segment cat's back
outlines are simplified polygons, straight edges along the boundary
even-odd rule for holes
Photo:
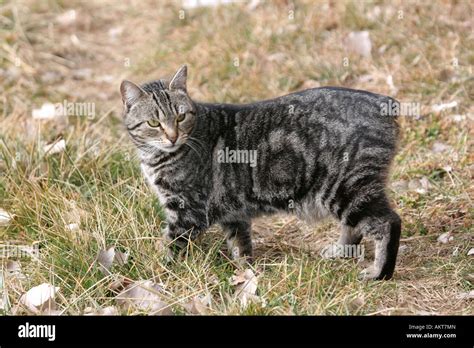
[[[303,105],[311,105],[309,108],[311,117],[315,118],[321,121],[332,121],[341,122],[349,128],[347,129],[363,127],[386,129],[394,129],[397,134],[398,128],[397,119],[399,108],[399,102],[391,97],[366,91],[341,87],[323,87],[319,88],[310,89],[295,93],[297,99],[300,99]]]
[[[383,95],[363,90],[352,89],[343,87],[333,87],[329,86],[303,90],[272,99],[257,103],[264,109],[267,107],[287,105],[290,111],[294,111],[296,107],[309,106],[321,116],[327,115],[332,117],[343,116],[361,117],[368,116],[368,117],[379,116],[382,122],[390,118],[388,117],[384,119],[383,116],[398,116],[397,112],[398,108],[398,101],[388,96]]]
[[[254,133],[261,133],[270,132],[276,128],[301,134],[318,132],[322,130],[344,138],[365,133],[382,138],[393,144],[397,141],[399,131],[396,119],[398,115],[399,105],[398,101],[390,97],[366,91],[339,87],[321,87],[296,92],[272,99],[245,105],[237,117],[237,121],[243,128],[247,128]]]
[[[364,90],[350,88],[346,87],[332,86],[326,86],[322,87],[319,87],[307,89],[295,92],[287,95],[287,96],[296,95],[300,95],[304,97],[317,97],[326,96],[338,98],[342,97],[356,100],[362,98],[368,101],[374,102],[386,100],[392,98],[387,96]]]
[[[259,112],[263,114],[267,111],[273,112],[277,112],[278,114],[301,115],[301,111],[307,117],[314,116],[322,118],[326,117],[335,118],[347,118],[348,120],[358,118],[376,118],[383,123],[387,122],[394,123],[399,110],[399,102],[391,97],[363,90],[352,89],[343,87],[330,87],[320,87],[299,91],[275,98],[242,105],[243,110]]]

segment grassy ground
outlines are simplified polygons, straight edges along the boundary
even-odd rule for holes
[[[459,294],[474,290],[473,256],[466,255],[473,246],[473,176],[472,131],[474,108],[472,5],[469,1],[418,2],[272,2],[183,10],[178,3],[49,1],[0,1],[0,207],[16,216],[7,226],[0,227],[0,241],[25,245],[40,243],[40,260],[20,259],[22,276],[3,271],[3,292],[11,305],[3,308],[5,314],[28,312],[14,306],[28,289],[45,282],[60,288],[56,301],[62,314],[83,314],[86,307],[101,308],[115,304],[116,289],[110,285],[121,275],[132,280],[153,279],[165,289],[163,297],[175,314],[186,313],[186,302],[198,295],[210,295],[209,314],[474,314],[472,301]],[[399,260],[394,280],[383,282],[360,282],[356,277],[362,266],[351,260],[323,261],[318,254],[323,246],[338,239],[337,225],[331,222],[315,227],[306,226],[291,217],[269,217],[254,223],[259,302],[243,308],[233,296],[235,289],[229,279],[235,270],[226,255],[221,234],[214,228],[181,262],[166,264],[160,246],[160,222],[164,219],[157,202],[143,182],[133,150],[120,122],[121,102],[118,87],[123,77],[138,82],[168,76],[182,63],[188,63],[190,96],[200,101],[245,102],[273,97],[313,86],[334,85],[365,89],[395,96],[398,100],[421,104],[421,117],[401,117],[402,135],[400,151],[393,166],[391,196],[404,222]],[[95,103],[95,118],[70,116],[41,122],[32,118],[32,111],[46,102],[56,103],[65,101]],[[114,266],[106,277],[96,265],[99,251],[109,246],[130,253],[128,263]],[[346,38],[351,31],[369,30],[372,43],[372,56],[363,57],[346,50]],[[43,145],[61,137],[66,141],[66,151],[52,155],[44,154]],[[433,105],[457,101],[457,107],[438,112],[432,110]],[[436,239],[446,231],[453,239],[444,245]],[[76,9],[75,18],[64,14]],[[77,222],[79,229],[66,227]]]

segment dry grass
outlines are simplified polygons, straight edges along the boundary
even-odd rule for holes
[[[63,314],[81,314],[86,307],[103,307],[114,304],[114,292],[107,287],[120,274],[131,279],[155,279],[163,283],[168,302],[175,313],[185,313],[182,304],[196,295],[212,294],[211,314],[474,314],[472,303],[457,294],[473,290],[474,272],[468,250],[473,247],[472,126],[474,111],[472,4],[468,2],[334,2],[268,2],[251,9],[245,4],[187,10],[183,14],[176,3],[158,5],[154,2],[69,2],[53,1],[8,1],[0,5],[0,137],[0,207],[17,215],[10,226],[0,228],[1,241],[42,245],[39,261],[21,260],[24,279],[4,273],[4,291],[13,305],[27,289],[46,281],[62,288],[57,301]],[[169,75],[183,62],[190,68],[189,92],[198,101],[244,102],[278,96],[295,90],[320,85],[340,85],[394,95],[401,101],[421,103],[422,118],[402,117],[402,139],[391,179],[399,184],[426,177],[431,184],[425,193],[393,189],[391,194],[404,223],[401,252],[393,281],[363,283],[356,279],[361,266],[352,261],[327,261],[320,258],[317,251],[337,237],[337,226],[330,222],[316,228],[305,226],[290,217],[273,217],[254,222],[257,257],[255,269],[259,277],[258,295],[266,301],[243,309],[231,296],[233,289],[228,280],[234,269],[221,249],[222,235],[212,230],[191,251],[187,258],[175,264],[165,264],[159,245],[159,224],[163,217],[159,207],[142,180],[132,149],[120,124],[121,104],[117,86],[124,77],[139,82]],[[31,118],[32,109],[45,103],[62,101],[95,103],[96,118],[70,116],[60,121],[36,121]],[[115,266],[107,277],[100,273],[95,262],[99,250],[111,245],[130,251],[130,261],[124,266]],[[371,58],[363,58],[346,51],[344,41],[350,31],[369,30],[373,46]],[[61,136],[67,141],[66,152],[45,157],[41,146]],[[58,23],[57,17],[71,8],[77,11],[76,20],[69,24]],[[457,101],[457,108],[432,113],[431,105]],[[447,244],[437,243],[437,236],[450,231],[455,239]],[[72,232],[64,227],[72,221],[80,221],[80,231]],[[445,152],[432,151],[436,141],[450,146]],[[386,81],[391,74],[396,90]]]

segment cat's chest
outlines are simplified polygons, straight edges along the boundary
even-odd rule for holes
[[[156,175],[153,170],[153,168],[143,163],[141,165],[142,176],[143,175],[148,185],[153,191],[157,196],[159,200],[161,205],[165,205],[167,201],[167,193],[156,184]]]

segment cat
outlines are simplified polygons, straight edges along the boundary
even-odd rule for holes
[[[388,105],[400,105],[394,99],[364,91],[338,87],[326,87],[309,89],[269,100],[241,105],[202,103],[193,101],[187,91],[187,66],[182,66],[170,80],[162,79],[140,85],[124,80],[120,87],[124,107],[123,120],[132,141],[136,145],[144,177],[156,194],[165,211],[167,225],[163,232],[170,245],[182,248],[213,224],[219,223],[225,232],[228,248],[233,258],[252,262],[251,219],[261,215],[283,212],[295,213],[306,220],[320,220],[331,216],[341,222],[341,233],[337,247],[358,245],[364,235],[375,241],[375,255],[373,264],[361,272],[362,279],[390,279],[394,272],[401,231],[401,219],[391,207],[385,191],[389,168],[396,152],[399,129],[395,115],[380,111]],[[326,255],[337,257],[344,248],[327,248]]]

